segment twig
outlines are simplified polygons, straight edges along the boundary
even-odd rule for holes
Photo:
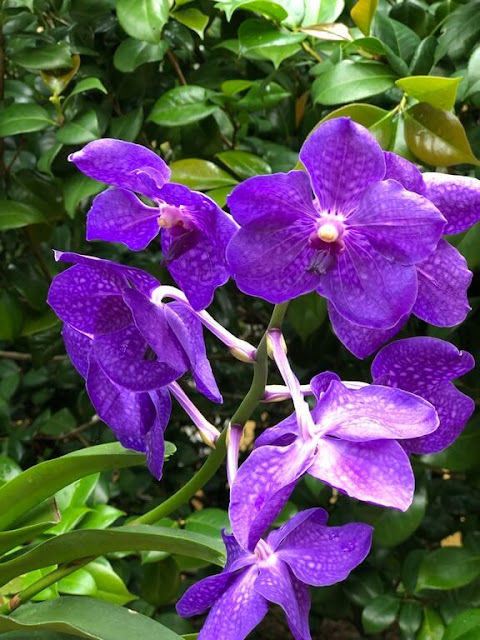
[[[18,361],[32,361],[32,354],[5,350],[0,350],[0,358],[8,359]],[[64,355],[56,355],[50,360],[56,362],[68,360],[68,356]]]
[[[168,49],[167,54],[167,56],[174,69],[181,85],[187,85],[187,82],[180,67],[177,59],[175,55],[171,49]]]

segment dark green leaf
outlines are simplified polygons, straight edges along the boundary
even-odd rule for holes
[[[237,180],[213,163],[208,161],[193,158],[178,161],[171,164],[170,167],[172,174],[171,181],[180,183],[193,189],[202,191],[236,184]]]
[[[424,589],[454,589],[465,585],[471,582],[480,575],[480,556],[475,555],[463,548],[457,547],[444,547],[430,553],[425,557],[420,566],[417,583],[417,591]]]
[[[370,569],[360,569],[359,571],[352,574],[344,586],[344,590],[348,598],[357,606],[364,607],[377,597],[381,595],[384,589],[382,581],[378,573]]]
[[[154,44],[158,44],[161,39],[161,32],[168,19],[169,8],[169,4],[168,0],[117,0],[116,5],[118,19],[125,32],[134,38]]]
[[[24,227],[33,224],[40,224],[46,222],[43,214],[32,206],[18,202],[7,200],[0,200],[0,230],[2,231]]]
[[[375,34],[394,54],[407,63],[409,62],[420,43],[420,39],[417,34],[405,25],[395,20],[388,18],[378,12],[375,17]]]
[[[249,10],[263,15],[279,22],[287,18],[288,14],[280,2],[260,0],[218,0],[215,6],[225,11],[228,21],[237,9]]]
[[[278,28],[271,23],[261,20],[252,19],[243,22],[240,27],[238,33],[240,48],[240,54],[248,57],[250,55],[263,57],[270,60],[277,68],[283,60],[296,53],[300,48],[300,43],[307,38],[306,34],[300,33],[293,33],[285,29]]]
[[[465,55],[477,44],[480,36],[480,21],[478,18],[480,10],[480,0],[473,0],[461,6],[451,13],[444,26],[443,32],[439,39],[439,43],[436,53],[436,62],[444,56],[448,54],[451,58],[456,59],[460,58]]]
[[[75,86],[68,96],[69,98],[75,95],[85,92],[93,90],[98,90],[107,95],[108,91],[98,77],[87,77],[77,82]]]
[[[110,125],[111,136],[117,139],[133,142],[139,134],[143,123],[143,107],[141,106],[117,118],[112,118]]]
[[[187,518],[185,526],[186,530],[200,533],[204,535],[219,539],[221,539],[221,533],[222,529],[230,530],[230,523],[227,512],[221,509],[215,508],[207,508],[195,512]]]
[[[398,622],[400,630],[409,638],[415,638],[418,630],[422,621],[422,609],[420,603],[412,602],[404,602],[401,607]]]
[[[326,105],[331,105],[358,100],[381,93],[394,86],[395,77],[392,71],[385,65],[375,62],[356,62],[345,60],[335,65],[315,80],[312,86],[312,92],[315,102]]]
[[[216,154],[216,157],[229,169],[237,176],[242,179],[246,179],[253,176],[263,174],[268,174],[272,172],[269,164],[259,157],[254,154],[245,151],[237,150],[232,150]]]
[[[370,602],[365,608],[362,613],[362,625],[366,633],[379,633],[391,625],[396,618],[399,608],[399,601],[392,596],[384,594],[379,596]]]
[[[413,56],[410,65],[409,71],[411,75],[423,75],[429,73],[434,63],[434,56],[437,44],[437,39],[433,36],[428,36],[421,42]]]
[[[461,163],[466,163],[479,164],[471,149],[463,126],[456,116],[449,112],[432,106],[426,103],[419,103],[408,109],[405,113],[405,136],[409,148],[421,161],[433,166],[448,166]]]
[[[57,137],[58,141],[64,144],[74,145],[86,143],[97,139],[101,136],[97,115],[95,110],[91,109],[67,123],[57,131]]]
[[[444,627],[442,619],[434,609],[427,607],[424,610],[423,622],[418,635],[418,640],[443,640],[444,634]]]
[[[180,571],[178,566],[173,557],[169,556],[154,564],[149,564],[143,567],[143,575],[141,595],[143,599],[156,607],[168,604],[176,595],[180,586],[181,580]]]
[[[59,44],[54,44],[43,47],[27,48],[20,51],[13,56],[13,61],[21,66],[31,69],[40,70],[48,70],[61,68],[68,69],[73,67],[73,63],[69,47],[64,43]]]
[[[85,198],[98,194],[106,188],[106,185],[90,178],[83,174],[77,173],[64,180],[64,199],[65,209],[70,217],[74,217],[77,209],[77,205]]]
[[[47,111],[38,105],[34,104],[14,104],[0,110],[0,137],[4,137],[13,135],[41,130],[55,123],[51,120]]]
[[[480,627],[480,609],[471,609],[456,616],[448,625],[444,635],[443,640],[474,640],[478,635]]]
[[[288,311],[288,319],[302,340],[303,342],[313,333],[321,327],[327,315],[327,309],[325,299],[319,296],[316,292],[312,292],[303,296],[301,296],[291,301]]]
[[[151,44],[147,42],[137,40],[133,38],[127,38],[121,42],[120,46],[116,50],[114,56],[114,64],[117,69],[125,73],[129,73],[133,71],[143,64],[162,60],[168,48],[167,42],[162,41],[157,44]]]
[[[207,92],[204,88],[194,85],[178,86],[163,94],[156,102],[148,119],[153,122],[162,126],[182,126],[196,122],[212,114],[219,107],[207,103]]]
[[[468,230],[457,246],[457,248],[467,261],[468,265],[471,270],[477,270],[480,265],[480,254],[479,250],[480,244],[480,225],[475,225]]]
[[[290,92],[286,91],[283,87],[274,82],[265,83],[257,82],[252,86],[245,96],[240,99],[236,104],[237,107],[253,111],[271,108],[286,98],[290,97]]]
[[[375,526],[373,539],[375,543],[384,546],[396,546],[411,536],[421,523],[426,510],[427,500],[426,491],[420,490],[415,495],[412,504],[406,512],[390,509],[386,509],[382,515],[375,522]]]
[[[187,9],[175,11],[172,15],[173,18],[190,29],[194,31],[202,38],[203,38],[204,31],[209,21],[208,16],[204,14],[199,10],[195,8],[185,8]]]
[[[476,468],[480,457],[480,436],[478,419],[475,419],[466,427],[459,437],[446,449],[438,453],[426,455],[422,456],[422,461],[429,466],[448,469],[454,471],[464,471]],[[476,249],[478,255],[478,245]]]

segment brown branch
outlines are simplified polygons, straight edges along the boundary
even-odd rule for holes
[[[174,69],[177,76],[181,85],[187,85],[187,82],[179,65],[177,58],[171,49],[167,49],[167,56]]]

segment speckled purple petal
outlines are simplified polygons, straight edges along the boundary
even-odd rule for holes
[[[427,389],[436,386],[439,382],[453,380],[469,372],[474,366],[474,359],[467,351],[460,351],[452,344],[446,341],[430,337],[413,337],[393,342],[385,347],[378,353],[373,362],[371,368],[372,377],[374,381],[382,376],[388,375],[388,384],[415,393],[423,394]]]
[[[47,301],[59,318],[81,332],[94,335],[108,333],[122,329],[129,325],[132,321],[130,311],[123,301],[121,291],[125,284],[124,278],[103,267],[94,267],[78,264],[55,276],[50,287]]]
[[[311,379],[310,386],[317,400],[318,400],[329,387],[332,381],[336,381],[340,382],[340,377],[336,374],[329,371],[325,371],[315,376]]]
[[[308,447],[298,438],[295,442],[285,447],[263,446],[254,450],[239,469],[231,489],[229,513],[233,532],[240,545],[246,549],[253,550],[259,539],[281,510],[292,492],[296,481],[310,467],[314,454],[314,445]]]
[[[401,184],[406,189],[421,195],[425,195],[426,186],[421,173],[414,164],[402,157],[390,152],[384,152],[384,157],[386,165],[386,171],[384,180],[391,179],[395,180]]]
[[[302,528],[304,522],[310,519],[315,526],[322,525],[326,525],[329,514],[325,509],[319,507],[314,509],[303,510],[296,514],[278,529],[271,530],[267,537],[266,541],[274,551],[279,547],[286,537],[296,530],[298,528]]]
[[[193,191],[186,186],[174,183],[168,183],[163,186],[156,196],[156,201],[166,203],[172,206],[181,208],[186,220],[192,222],[194,226],[203,232],[214,236],[214,222],[219,212],[224,215],[224,213],[213,200],[201,192]]]
[[[246,227],[252,230],[266,230],[270,231],[293,223],[299,218],[317,219],[319,216],[313,205],[313,195],[308,175],[302,171],[292,171],[288,173],[280,173],[249,178],[235,188],[227,199],[227,203],[234,218],[242,227]]]
[[[146,432],[145,437],[147,466],[154,477],[158,480],[162,477],[165,451],[164,432],[170,418],[171,410],[171,397],[169,393],[166,389],[159,389],[148,394],[155,407],[155,419],[152,425]]]
[[[363,127],[346,118],[337,118],[321,124],[307,139],[300,152],[300,160],[307,169],[321,210],[348,215],[357,205],[364,189],[370,184],[383,179],[385,172],[385,164],[383,152],[373,136]]]
[[[310,595],[308,587],[297,579],[291,572],[288,566],[284,562],[277,560],[261,568],[254,584],[255,590],[269,601],[281,606],[285,613],[289,627],[295,640],[311,640],[309,628]]]
[[[422,392],[422,396],[434,406],[439,416],[440,424],[437,430],[431,434],[422,437],[401,441],[402,446],[409,452],[423,454],[435,453],[441,451],[451,444],[460,434],[473,413],[475,408],[475,403],[473,399],[459,391],[451,382],[443,381],[433,387]]]
[[[80,150],[70,155],[69,160],[75,164],[79,170],[90,177],[107,184],[131,190],[150,197],[154,197],[158,191],[170,177],[170,170],[164,161],[155,153],[140,145],[113,139],[107,138],[91,142]],[[142,172],[141,168],[149,168],[148,173]]]
[[[372,527],[362,523],[350,523],[346,525],[337,527],[327,527],[321,509],[311,509],[305,512],[309,516],[303,520],[301,525],[292,530],[284,539],[276,551],[277,556],[289,565],[294,574],[304,583],[315,586],[327,586],[344,580],[354,568],[360,564],[369,553],[373,531]]]
[[[232,277],[236,280],[238,288],[247,294],[261,297],[273,303],[281,303],[313,290],[319,285],[320,276],[309,270],[317,252],[309,247],[308,240],[312,227],[299,219],[295,224],[267,232],[242,229],[235,234],[227,248],[227,259]]]
[[[65,323],[62,330],[62,335],[65,345],[67,353],[74,367],[83,378],[86,378],[88,370],[89,356],[92,345],[92,339],[84,334],[80,333],[71,326]]]
[[[405,264],[414,264],[426,258],[435,250],[445,225],[445,219],[434,205],[427,199],[403,188],[401,184],[393,180],[386,180],[371,185],[366,188],[356,209],[348,219],[348,227],[367,238],[372,246],[386,258]]]
[[[182,617],[191,617],[201,614],[209,608],[220,598],[227,588],[230,583],[235,580],[235,576],[232,572],[224,570],[222,573],[205,578],[196,583],[189,588],[178,602],[176,606],[177,613]]]
[[[440,173],[424,173],[423,175],[426,185],[426,195],[440,210],[447,220],[447,224],[444,230],[444,234],[455,234],[468,229],[480,220],[480,180],[474,178]]]
[[[150,391],[166,385],[181,376],[185,372],[182,363],[175,363],[175,365],[168,365],[151,358],[149,354],[150,348],[135,326],[131,325],[120,331],[103,336],[95,336],[92,350],[102,369],[113,382],[132,391]]]
[[[438,326],[452,326],[463,322],[470,309],[468,302],[467,291],[472,279],[472,274],[468,269],[465,258],[453,247],[446,241],[442,239],[434,253],[424,261],[416,265],[418,280],[418,296],[412,311],[416,316],[429,323]]]
[[[398,442],[389,440],[362,442],[349,442],[325,437],[319,446],[314,462],[307,472],[353,498],[406,511],[412,502],[414,490],[414,477],[407,454]]]
[[[123,189],[110,189],[98,195],[94,200],[92,206],[87,215],[87,240],[100,240],[112,242],[121,242],[133,251],[144,250],[159,232],[158,218],[160,213],[158,208],[149,207],[145,205],[130,191]]]
[[[234,536],[226,533],[225,530],[222,530],[222,538],[226,548],[227,556],[227,560],[225,566],[224,571],[233,571],[255,563],[256,559],[252,553],[243,549],[238,543]]]
[[[254,589],[254,583],[259,571],[255,566],[243,571],[239,572],[229,584],[224,592],[215,601],[197,640],[244,640],[249,634],[262,620],[268,609],[268,602]]]
[[[373,353],[400,331],[409,318],[409,313],[402,317],[396,325],[388,329],[375,329],[361,326],[350,322],[340,314],[330,302],[328,304],[328,311],[333,330],[338,338],[348,350],[358,358],[362,359]]]
[[[398,439],[416,437],[432,433],[438,426],[438,418],[432,405],[422,398],[403,390],[377,385],[369,385],[355,390],[349,389],[340,382],[333,381],[312,412],[312,417],[322,433],[328,434],[349,441],[365,441],[387,439]]]
[[[322,295],[329,299],[339,313],[351,322],[372,328],[387,329],[397,324],[401,318],[411,311],[417,295],[417,283],[415,266],[403,266],[389,261],[375,250],[363,239],[352,233],[348,236],[345,250],[338,258],[337,264],[322,277]]]
[[[54,251],[55,259],[60,262],[80,264],[108,272],[120,277],[124,280],[124,286],[132,286],[148,296],[149,296],[153,289],[157,288],[160,284],[158,280],[147,272],[141,269],[117,263],[112,261],[70,252]]]
[[[148,393],[136,393],[122,388],[111,381],[102,370],[96,360],[92,358],[89,366],[86,389],[92,403],[98,415],[112,430],[117,438],[124,447],[141,452],[146,452],[145,433],[152,427],[155,420],[155,408]]]
[[[255,440],[255,447],[258,447],[268,445],[285,446],[293,442],[299,434],[298,422],[296,414],[294,413],[276,425],[268,428]]]
[[[199,391],[214,402],[221,403],[223,400],[219,390],[209,362],[207,358],[202,325],[193,312],[184,303],[178,302],[172,302],[165,306],[165,317],[175,335],[180,342],[187,356],[194,380]]]

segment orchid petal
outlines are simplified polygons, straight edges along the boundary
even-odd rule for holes
[[[384,157],[386,165],[386,172],[383,180],[392,179],[400,183],[403,187],[409,191],[414,192],[420,195],[425,195],[426,187],[422,174],[413,163],[394,153],[388,152],[384,152]]]
[[[293,414],[277,424],[268,428],[255,440],[255,447],[267,445],[285,446],[291,444],[296,437],[298,437],[299,433],[298,421],[296,415]]]
[[[145,437],[147,466],[152,475],[158,480],[162,477],[164,460],[165,449],[164,432],[170,418],[172,402],[169,392],[165,389],[159,389],[147,395],[149,395],[155,407],[156,414],[155,419],[152,425],[146,432]]]
[[[92,345],[92,338],[74,329],[71,325],[65,324],[62,330],[62,335],[65,345],[67,353],[74,367],[83,378],[87,377],[89,361],[89,356]]]
[[[448,221],[443,233],[450,235],[458,233],[468,229],[480,220],[480,180],[471,177],[452,175],[441,173],[426,173],[422,174],[426,184],[426,197],[434,203]]]

